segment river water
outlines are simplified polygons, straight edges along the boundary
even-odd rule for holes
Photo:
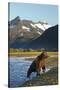
[[[32,62],[32,60],[28,60],[27,58],[27,61],[25,57],[10,57],[8,61],[9,66],[8,67],[9,72],[8,70],[9,73],[8,76],[9,74],[8,78],[9,76],[8,81],[9,85],[10,83],[10,87],[16,87],[23,84],[25,81],[32,79],[32,77],[35,77],[36,75],[36,73],[32,73],[30,79],[27,78],[27,71],[29,67]],[[46,67],[46,72],[50,70],[51,69],[47,69]],[[43,73],[41,70],[41,75]]]

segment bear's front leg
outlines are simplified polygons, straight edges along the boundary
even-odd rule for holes
[[[43,72],[45,72],[46,68],[44,65],[42,68]]]
[[[37,69],[37,76],[40,76],[40,69],[41,68]]]

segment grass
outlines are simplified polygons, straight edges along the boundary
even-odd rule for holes
[[[52,57],[51,57],[45,60],[46,66],[47,67],[52,67],[50,68],[58,66],[58,57],[54,57],[56,56]]]
[[[18,52],[9,52],[8,55],[11,56],[18,56],[22,57],[26,56],[30,57],[29,56],[33,57],[31,56],[36,56],[40,54],[41,52],[36,51],[32,51],[28,52],[29,51],[24,52],[18,51],[20,52],[16,51]],[[50,55],[58,55],[58,52],[47,52],[49,56]]]

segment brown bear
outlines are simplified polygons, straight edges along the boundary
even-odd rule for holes
[[[47,52],[43,52],[38,56],[37,56],[30,66],[27,72],[27,77],[31,77],[30,76],[32,72],[37,72],[37,75],[40,75],[40,71],[42,67],[43,72],[44,72],[46,68],[45,64],[45,60],[44,59],[48,58],[48,56]]]

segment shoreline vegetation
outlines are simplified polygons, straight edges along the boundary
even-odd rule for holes
[[[26,49],[28,50],[22,49],[16,49],[10,48],[8,51],[8,56],[12,56],[25,57],[33,57],[38,55],[42,53],[41,52],[45,51],[43,50],[45,49],[40,50],[40,49],[35,50],[31,49]],[[54,55],[58,55],[58,51],[47,51],[48,55],[51,55],[49,56]]]

